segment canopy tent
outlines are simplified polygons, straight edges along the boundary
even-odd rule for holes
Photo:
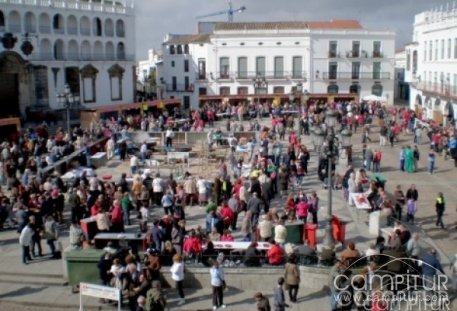
[[[364,101],[374,101],[383,102],[387,102],[387,98],[383,96],[379,96],[372,94],[370,95],[368,95],[364,97],[363,98]]]

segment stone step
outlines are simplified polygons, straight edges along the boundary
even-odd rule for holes
[[[17,273],[5,273],[1,272],[0,275],[0,283],[17,284],[25,284],[43,286],[65,286],[69,283],[64,280],[62,276],[52,275],[33,274]]]

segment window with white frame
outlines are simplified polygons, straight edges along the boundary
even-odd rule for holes
[[[455,38],[454,41],[454,59],[457,59],[457,38]]]
[[[441,41],[441,59],[444,59],[445,57],[445,41],[443,38]]]
[[[220,78],[225,79],[229,78],[230,65],[229,64],[229,58],[227,57],[221,57],[219,62],[220,64]]]
[[[238,69],[237,74],[238,78],[245,78],[245,80],[248,76],[248,62],[247,57],[239,57],[238,60]]]
[[[433,49],[433,42],[432,39],[429,43],[429,61],[433,60],[432,59]]]
[[[425,41],[424,44],[424,50],[423,61],[427,61],[427,41]]]
[[[300,56],[294,56],[292,60],[292,77],[295,78],[301,78],[303,69],[303,58]]]
[[[439,41],[437,40],[435,40],[435,49],[434,56],[434,60],[438,60],[439,48]]]
[[[266,72],[266,64],[265,57],[261,56],[257,57],[256,58],[256,75],[258,75],[264,77]]]
[[[284,76],[284,57],[280,56],[276,56],[274,59],[274,77],[277,78],[283,78]]]

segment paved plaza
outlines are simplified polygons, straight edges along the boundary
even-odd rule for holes
[[[399,154],[400,146],[413,144],[411,135],[400,135],[400,141],[393,148],[389,146],[379,147],[378,128],[374,126],[371,133],[372,142],[368,145],[374,148],[381,148],[383,155],[381,165],[381,172],[387,179],[387,190],[391,193],[396,185],[402,185],[404,192],[413,182],[419,191],[419,201],[416,226],[411,227],[411,231],[420,233],[423,244],[437,249],[446,272],[450,275],[448,267],[449,258],[457,252],[456,242],[457,236],[457,190],[456,169],[452,160],[445,161],[441,156],[437,157],[435,174],[431,175],[426,171],[426,156],[430,147],[425,143],[419,147],[421,154],[418,173],[411,174],[399,171]],[[49,260],[45,257],[25,266],[21,262],[20,248],[18,244],[18,236],[15,231],[2,231],[0,235],[0,304],[0,310],[27,310],[31,311],[52,310],[77,310],[79,303],[79,294],[71,294],[71,288],[64,285],[63,274],[63,262],[59,260]],[[363,250],[367,249],[368,244],[374,241],[375,237],[370,235],[368,229],[368,217],[366,213],[357,213],[344,202],[341,191],[334,191],[333,196],[333,213],[347,222],[346,240],[355,242],[358,249]],[[211,306],[211,289],[186,289],[186,305],[178,307],[176,304],[178,300],[175,290],[166,289],[169,310],[208,310]],[[310,290],[306,285],[306,279],[302,279],[298,302],[288,310],[330,310],[329,297],[327,290]],[[318,181],[316,173],[317,157],[313,152],[310,163],[310,174],[303,186],[305,191],[316,190],[321,200],[321,208],[319,212],[319,222],[318,241],[322,240],[324,233],[323,229],[326,216],[327,192]],[[229,289],[224,293],[227,310],[255,310],[253,295],[258,290],[242,291],[227,284]],[[435,226],[435,210],[434,203],[438,191],[443,191],[447,204],[444,220],[446,227],[445,231]],[[204,223],[204,208],[192,207],[186,210],[188,229]],[[107,172],[113,173],[113,179],[117,180],[120,173],[129,171],[128,162],[123,163],[113,160],[108,167],[97,170],[100,177]],[[361,164],[361,143],[360,132],[353,135],[354,153],[354,167],[359,168]],[[97,299],[83,298],[88,310],[115,310],[114,306],[99,303]],[[337,170],[343,174],[346,169],[346,159],[340,159]],[[302,137],[302,142],[311,148],[311,137]],[[275,199],[271,206],[282,208],[283,201]],[[162,214],[162,208],[151,211],[158,216]],[[65,231],[64,246],[68,245],[67,231]],[[265,292],[272,304],[271,292]],[[268,120],[263,120],[264,125],[268,125]],[[136,225],[128,228],[135,231]],[[235,237],[239,237],[239,232],[235,232]],[[271,284],[272,290],[275,284]]]

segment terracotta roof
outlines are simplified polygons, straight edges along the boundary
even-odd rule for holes
[[[359,22],[355,20],[332,20],[328,21],[312,21],[308,22],[302,21],[291,21],[269,22],[253,22],[225,23],[216,23],[215,30],[227,31],[234,30],[275,30],[298,29],[361,29],[363,28]]]
[[[206,43],[210,42],[210,34],[194,34],[192,35],[181,35],[174,37],[173,37],[168,41],[164,44],[180,44],[201,43]]]
[[[308,22],[309,26],[309,28],[314,29],[363,29],[362,25],[356,20],[331,20],[329,21],[314,21]]]

